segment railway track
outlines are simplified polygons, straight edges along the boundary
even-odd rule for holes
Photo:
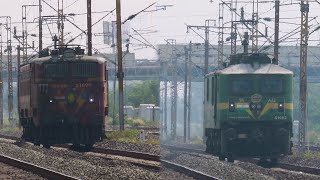
[[[271,167],[272,168],[280,168],[285,170],[292,171],[301,172],[316,175],[320,175],[320,168],[304,166],[297,165],[278,162],[277,164]],[[165,147],[165,148],[177,151],[181,151],[189,153],[194,153],[202,155],[208,155],[206,152],[200,149],[194,149],[182,147],[180,147],[169,145],[162,144],[161,147]],[[252,163],[254,164],[258,164],[258,160],[256,159],[244,159],[246,160],[241,160],[239,161]]]
[[[139,161],[130,161],[130,163],[147,168],[158,170],[160,169],[160,156],[158,155],[146,153],[139,152],[133,151],[128,151],[116,149],[103,148],[97,147],[93,147],[90,151],[86,151],[89,152],[96,153],[104,155],[111,155],[132,158]],[[0,138],[7,139],[15,141],[20,141],[20,138],[8,136],[6,135],[0,135]],[[72,146],[67,144],[64,144],[60,145],[55,145],[52,147],[56,147],[68,149],[72,149]],[[141,160],[146,161],[148,162],[141,162]]]
[[[215,177],[190,168],[185,166],[180,165],[166,160],[161,160],[161,164],[166,167],[174,170],[175,171],[179,172],[183,174],[187,175],[196,179],[207,180],[220,180],[220,178]]]
[[[0,155],[0,162],[4,163],[11,166],[36,174],[48,179],[70,180],[79,180],[78,178],[63,174],[46,168],[42,167],[26,162],[13,158],[4,155]]]

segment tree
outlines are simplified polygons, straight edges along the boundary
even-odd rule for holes
[[[139,107],[140,104],[154,104],[158,106],[159,104],[159,81],[155,80],[151,80],[149,81],[145,81],[141,83],[137,83],[129,85],[126,88],[126,103],[127,105],[131,105],[135,107]]]

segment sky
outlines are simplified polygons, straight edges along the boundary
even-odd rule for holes
[[[187,33],[187,25],[191,25],[204,26],[207,19],[216,20],[218,26],[220,0],[149,0],[121,0],[121,8],[122,22],[131,15],[136,13],[144,9],[153,3],[157,3],[130,21],[125,22],[129,26],[131,38],[130,40],[129,51],[136,53],[136,58],[157,60],[157,54],[155,49],[157,44],[166,44],[166,40],[173,39],[178,43],[182,43],[186,44],[190,41],[203,43],[204,30],[195,28]],[[280,0],[281,5],[280,10],[280,37],[295,29],[299,29],[300,17],[300,8],[297,0]],[[86,30],[86,0],[63,0],[64,14],[74,13],[77,15],[67,18],[82,30]],[[22,5],[37,5],[39,0],[15,0],[0,7],[0,16],[11,16],[12,20],[12,26],[16,26],[19,34],[21,31]],[[115,11],[93,27],[93,47],[100,52],[112,52],[110,45],[104,44],[101,34],[103,31],[102,21],[115,21],[116,17]],[[92,0],[93,24],[97,21],[115,8],[115,0]],[[37,7],[27,6],[27,19],[28,23],[27,28],[29,34],[37,34],[38,30],[37,23],[30,22],[37,22],[38,11]],[[259,17],[274,17],[274,1],[263,0],[259,4],[258,13]],[[320,4],[311,1],[309,16],[310,21],[309,25],[311,30],[318,26],[320,21],[319,17]],[[44,32],[44,47],[52,45],[51,36],[57,33],[57,29],[55,24],[44,24],[43,28]],[[43,10],[42,15],[57,15],[57,13],[46,4],[58,9],[58,0],[46,0],[42,2]],[[82,32],[69,22],[65,22],[65,42],[70,40]],[[246,0],[238,0],[237,12],[239,13],[242,6],[245,10],[245,16],[247,19],[251,18],[252,12],[252,1]],[[273,39],[274,23],[260,20],[259,27],[260,32],[264,32],[267,25],[269,38]],[[231,17],[229,7],[224,5],[224,12],[223,17],[226,28],[230,26]],[[217,34],[218,28],[213,26],[210,30],[210,44],[217,44],[218,38]],[[309,45],[317,45],[320,41],[320,31],[313,33],[310,37]],[[299,45],[299,33],[297,33],[287,40],[281,44]],[[86,45],[86,36],[82,35],[76,40],[72,42],[78,44]],[[34,41],[36,45],[38,41],[37,37],[28,37],[28,42]],[[264,44],[267,40],[259,37],[259,44]],[[247,30],[240,25],[239,30],[240,34]],[[224,37],[228,37],[230,29],[225,29]],[[0,22],[4,23],[5,19],[1,17]],[[165,10],[160,8],[166,6]],[[135,33],[135,29],[139,34]]]

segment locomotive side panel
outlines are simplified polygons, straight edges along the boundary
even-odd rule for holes
[[[30,64],[26,64],[26,65],[20,67],[19,82],[19,96],[18,100],[19,108],[19,118],[21,122],[22,125],[27,124],[29,124],[31,114],[30,110],[31,110],[30,98],[31,100],[31,79],[32,69]]]

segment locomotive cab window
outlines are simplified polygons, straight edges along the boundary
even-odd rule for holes
[[[263,94],[278,94],[282,93],[284,88],[283,85],[283,80],[278,78],[270,78],[266,79],[263,79],[260,81],[261,83],[260,89]]]
[[[66,63],[49,63],[44,65],[45,77],[48,78],[56,78],[65,77],[68,73],[68,64]]]
[[[236,79],[232,80],[231,86],[231,90],[232,94],[239,95],[243,95],[252,94],[253,90],[253,85],[252,80],[246,79]]]

